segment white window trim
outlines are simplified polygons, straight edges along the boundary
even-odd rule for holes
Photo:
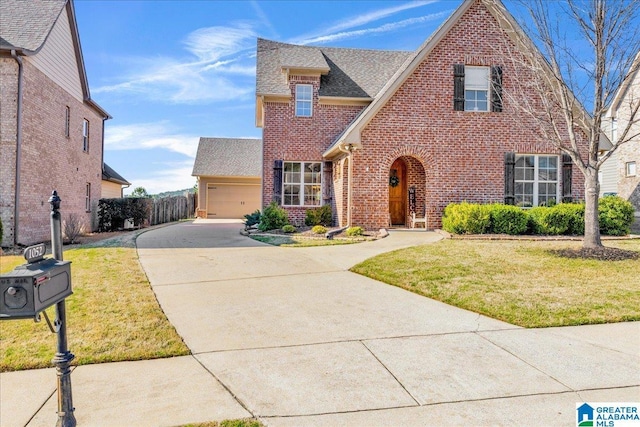
[[[543,183],[556,183],[556,194],[555,201],[557,204],[560,200],[560,193],[561,189],[560,186],[562,169],[561,168],[560,156],[547,154],[532,154],[518,153],[516,156],[516,164],[519,157],[525,157],[534,156],[534,180],[521,180],[515,179],[515,183],[533,183],[533,197],[532,206],[523,206],[523,208],[528,209],[539,206],[540,205],[538,184]],[[556,180],[539,181],[539,161],[540,157],[556,157]]]
[[[86,183],[85,205],[85,208],[86,212],[91,212],[91,183]]]
[[[309,205],[305,204],[305,186],[317,185],[316,184],[304,183],[304,171],[305,165],[312,164],[320,164],[320,169],[319,174],[320,180],[319,184],[322,192],[323,178],[323,163],[318,161],[283,161],[282,186],[282,193],[281,200],[282,206],[293,207],[318,207],[322,206],[322,199],[320,198],[318,205]],[[301,187],[300,194],[300,204],[285,204],[285,185],[295,185]],[[286,179],[286,171],[285,173],[286,164],[300,164],[300,182],[287,182]]]
[[[89,147],[90,137],[89,139],[90,131],[90,124],[88,120],[87,119],[83,119],[83,127],[82,131],[83,137],[83,151],[85,152],[89,152]]]
[[[625,163],[625,177],[635,177],[637,174],[637,165],[635,161],[630,161]]]
[[[490,89],[491,73],[490,67],[486,66],[471,66],[465,65],[464,91],[465,105],[465,111],[470,112],[491,112],[491,93]],[[477,92],[482,91],[486,92],[486,109],[468,109],[469,101],[467,98],[467,91],[475,91]],[[482,69],[486,74],[486,84],[471,84],[469,81],[469,71]]]
[[[295,84],[296,91],[295,100],[295,117],[313,117],[313,85],[309,84]],[[299,95],[301,91],[298,89],[302,87],[310,88],[310,99],[299,99]],[[309,114],[298,114],[298,103],[308,103],[309,107]]]

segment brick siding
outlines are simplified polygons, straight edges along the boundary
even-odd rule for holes
[[[516,50],[512,43],[482,4],[477,1],[462,17],[361,132],[362,148],[353,153],[352,224],[374,229],[387,226],[389,219],[389,170],[395,159],[402,158],[407,166],[407,187],[416,186],[416,209],[419,213],[426,207],[429,228],[440,228],[442,212],[449,203],[465,201],[476,202],[504,202],[504,152],[560,155],[551,143],[542,142],[532,130],[536,125],[505,99],[502,113],[453,111],[453,64],[500,65],[503,70],[503,88],[505,92],[517,90],[516,74],[520,79],[530,71],[523,69],[515,70],[516,62],[499,54],[501,45],[506,48],[502,52]],[[314,84],[313,118],[294,118],[294,103],[265,103],[264,146],[264,204],[272,200],[273,160],[320,160],[322,154],[358,113],[361,107],[322,106],[317,104],[317,78],[291,77],[290,82],[293,91],[295,82]],[[346,224],[347,172],[346,162],[338,158],[333,164],[334,207],[338,213],[337,222],[342,225]],[[574,165],[572,177],[572,194],[575,200],[584,198],[584,179]],[[296,220],[304,216],[304,209],[289,209],[290,217]],[[559,177],[562,170],[559,162]]]
[[[100,198],[101,189],[103,119],[95,110],[73,97],[23,58],[24,70],[21,165],[20,214],[17,242],[25,245],[50,240],[50,207],[48,200],[53,190],[57,190],[62,200],[61,211],[63,220],[71,213],[78,215],[87,227],[91,227],[91,214],[85,211],[85,200],[86,184],[91,183],[91,199]],[[2,196],[2,217],[5,230],[3,245],[10,245],[13,240],[12,219],[5,223],[5,218],[13,216],[14,203],[12,194],[14,178],[5,182],[3,171]],[[15,153],[15,126],[12,132],[2,133],[2,149],[12,147]],[[90,122],[89,151],[84,153],[82,131],[84,118]],[[70,137],[65,137],[65,107],[70,106]],[[3,107],[6,98],[15,99],[16,85],[10,91],[2,92]],[[15,101],[11,111],[3,112],[2,122],[4,128],[6,114],[15,116]],[[12,68],[7,61],[2,61],[2,71]],[[6,85],[12,85],[8,77]],[[15,160],[12,167],[15,174]],[[13,79],[17,79],[17,70]],[[5,192],[8,196],[5,203]]]

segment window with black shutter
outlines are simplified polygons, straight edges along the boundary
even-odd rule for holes
[[[508,152],[504,154],[504,176],[505,180],[504,199],[504,203],[507,205],[515,205],[515,152]]]
[[[282,180],[283,164],[283,160],[274,160],[273,177],[273,201],[280,205],[282,201]]]
[[[572,191],[572,161],[571,156],[567,154],[562,154],[562,199],[563,203],[569,203],[573,202]]]
[[[503,107],[502,100],[502,67],[498,66],[492,66],[491,69],[492,93],[491,112],[502,112]]]
[[[454,64],[454,111],[464,111],[465,93],[464,79],[465,73],[465,64]]]

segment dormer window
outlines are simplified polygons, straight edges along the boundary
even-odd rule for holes
[[[489,111],[489,86],[490,82],[489,77],[489,67],[469,66],[465,66],[465,111]]]
[[[295,88],[295,112],[296,116],[301,117],[312,117],[312,102],[313,86],[306,84],[298,84]]]

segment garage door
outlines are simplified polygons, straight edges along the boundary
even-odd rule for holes
[[[261,189],[260,185],[246,184],[233,184],[229,183],[219,184],[216,183],[208,185],[207,198],[207,213],[209,218],[243,218],[245,214],[249,214],[260,208]]]

